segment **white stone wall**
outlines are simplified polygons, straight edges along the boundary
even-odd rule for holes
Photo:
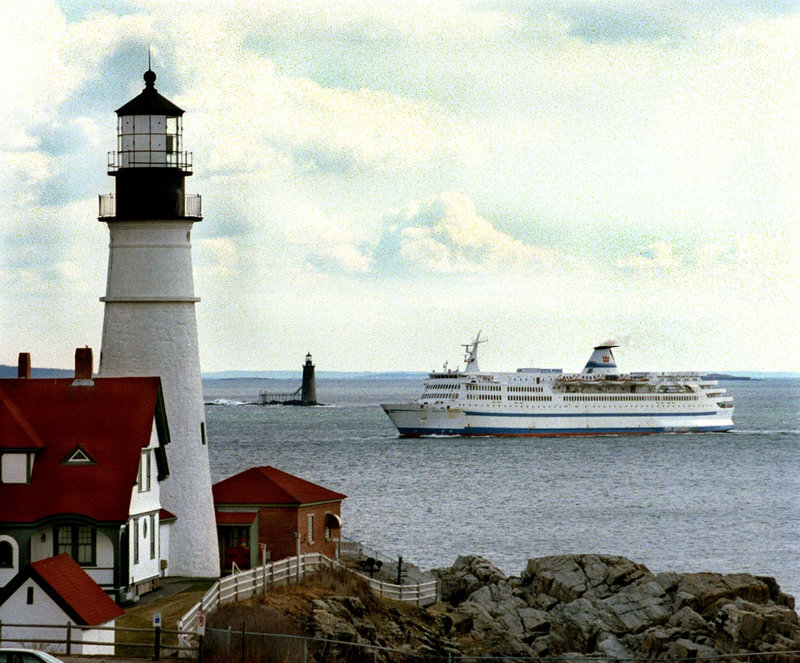
[[[171,476],[161,484],[161,504],[178,517],[171,534],[169,564],[171,576],[214,577],[219,576],[219,559],[207,447],[202,443],[201,432],[204,415],[192,277],[189,235],[192,224],[187,221],[110,222],[111,241],[108,279],[99,374],[104,377],[125,376],[161,376],[171,440],[166,450]]]

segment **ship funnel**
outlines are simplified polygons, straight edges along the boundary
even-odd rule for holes
[[[611,374],[613,375],[618,374],[618,369],[611,349],[618,345],[601,345],[595,347],[593,352],[584,368],[582,372],[592,374]]]

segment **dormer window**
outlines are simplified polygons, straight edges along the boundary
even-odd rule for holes
[[[33,461],[33,454],[24,452],[5,452],[0,455],[0,483],[9,484],[26,484],[30,483]]]

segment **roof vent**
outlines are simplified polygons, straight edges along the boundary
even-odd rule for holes
[[[93,356],[92,349],[88,347],[77,348],[75,352],[75,378],[71,386],[94,386],[92,378],[93,372]]]

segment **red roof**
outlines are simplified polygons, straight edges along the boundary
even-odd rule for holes
[[[159,521],[173,520],[177,520],[177,516],[171,512],[166,509],[162,507],[159,512]]]
[[[346,496],[272,467],[266,466],[250,469],[228,478],[213,485],[212,489],[215,504],[295,505],[343,500]]]
[[[163,406],[160,393],[160,380],[156,377],[133,378],[95,378],[92,386],[72,386],[73,379],[0,379],[0,447],[4,449],[28,449],[35,450],[30,484],[0,483],[0,522],[31,523],[57,514],[78,514],[103,522],[127,520],[133,488],[137,478],[141,449],[149,445],[155,415]],[[62,464],[78,447],[95,462],[79,464]]]
[[[217,525],[249,525],[253,523],[257,515],[257,512],[224,512],[216,511],[215,514]]]
[[[51,589],[48,593],[62,608],[71,609],[84,625],[98,626],[125,613],[80,566],[66,552],[57,556],[30,563],[31,577],[37,580],[47,591],[47,586]]]

